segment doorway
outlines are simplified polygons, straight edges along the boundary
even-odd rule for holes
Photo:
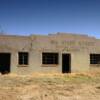
[[[11,54],[9,53],[0,53],[0,73],[5,74],[9,73],[10,71],[10,66]]]
[[[71,54],[62,54],[62,73],[70,73],[71,71]]]

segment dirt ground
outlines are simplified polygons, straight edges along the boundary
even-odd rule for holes
[[[43,74],[35,73],[35,74],[24,76],[26,75],[18,75],[14,74],[4,75],[0,75],[0,100],[100,100],[100,73],[80,73],[74,74],[76,73],[68,74],[59,74],[55,73],[51,74]]]

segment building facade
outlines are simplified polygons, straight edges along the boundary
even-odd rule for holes
[[[78,72],[82,72],[97,69],[100,67],[100,39],[96,39],[95,37],[90,37],[86,35],[64,34],[66,33],[58,33],[56,34],[50,34],[46,36],[40,35],[21,36],[3,35],[0,36],[0,72],[3,73],[10,73],[27,74],[37,72],[45,72],[43,73],[49,72],[47,73],[54,72],[63,73]]]

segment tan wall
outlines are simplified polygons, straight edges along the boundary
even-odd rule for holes
[[[58,72],[62,73],[62,53],[70,53],[71,55],[71,72],[78,72],[90,70],[90,61],[89,54],[92,53],[100,53],[100,40],[97,40],[94,38],[82,35],[73,35],[67,34],[69,35],[63,34],[57,34],[55,35],[45,36],[33,35],[28,37],[18,36],[0,36],[0,52],[6,52],[11,53],[11,72],[22,74],[27,74],[35,72]],[[42,65],[42,52],[58,52],[59,54],[59,63],[57,66],[51,65],[53,66],[46,66]],[[29,65],[26,67],[22,67],[18,65],[18,53],[19,51],[23,51],[29,52]]]
[[[81,72],[84,71],[82,72],[89,70],[89,54],[84,52],[78,52],[76,53],[72,53],[72,72]]]

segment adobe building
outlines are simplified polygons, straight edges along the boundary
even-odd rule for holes
[[[90,37],[86,35],[79,35],[62,33],[58,33],[56,34],[50,34],[46,36],[40,35],[21,36],[5,35],[0,35],[0,72],[4,74],[5,73],[10,73],[27,74],[35,72],[54,72],[63,73],[78,72],[82,72],[96,69],[96,68],[100,67],[100,39],[97,39],[93,37]]]

